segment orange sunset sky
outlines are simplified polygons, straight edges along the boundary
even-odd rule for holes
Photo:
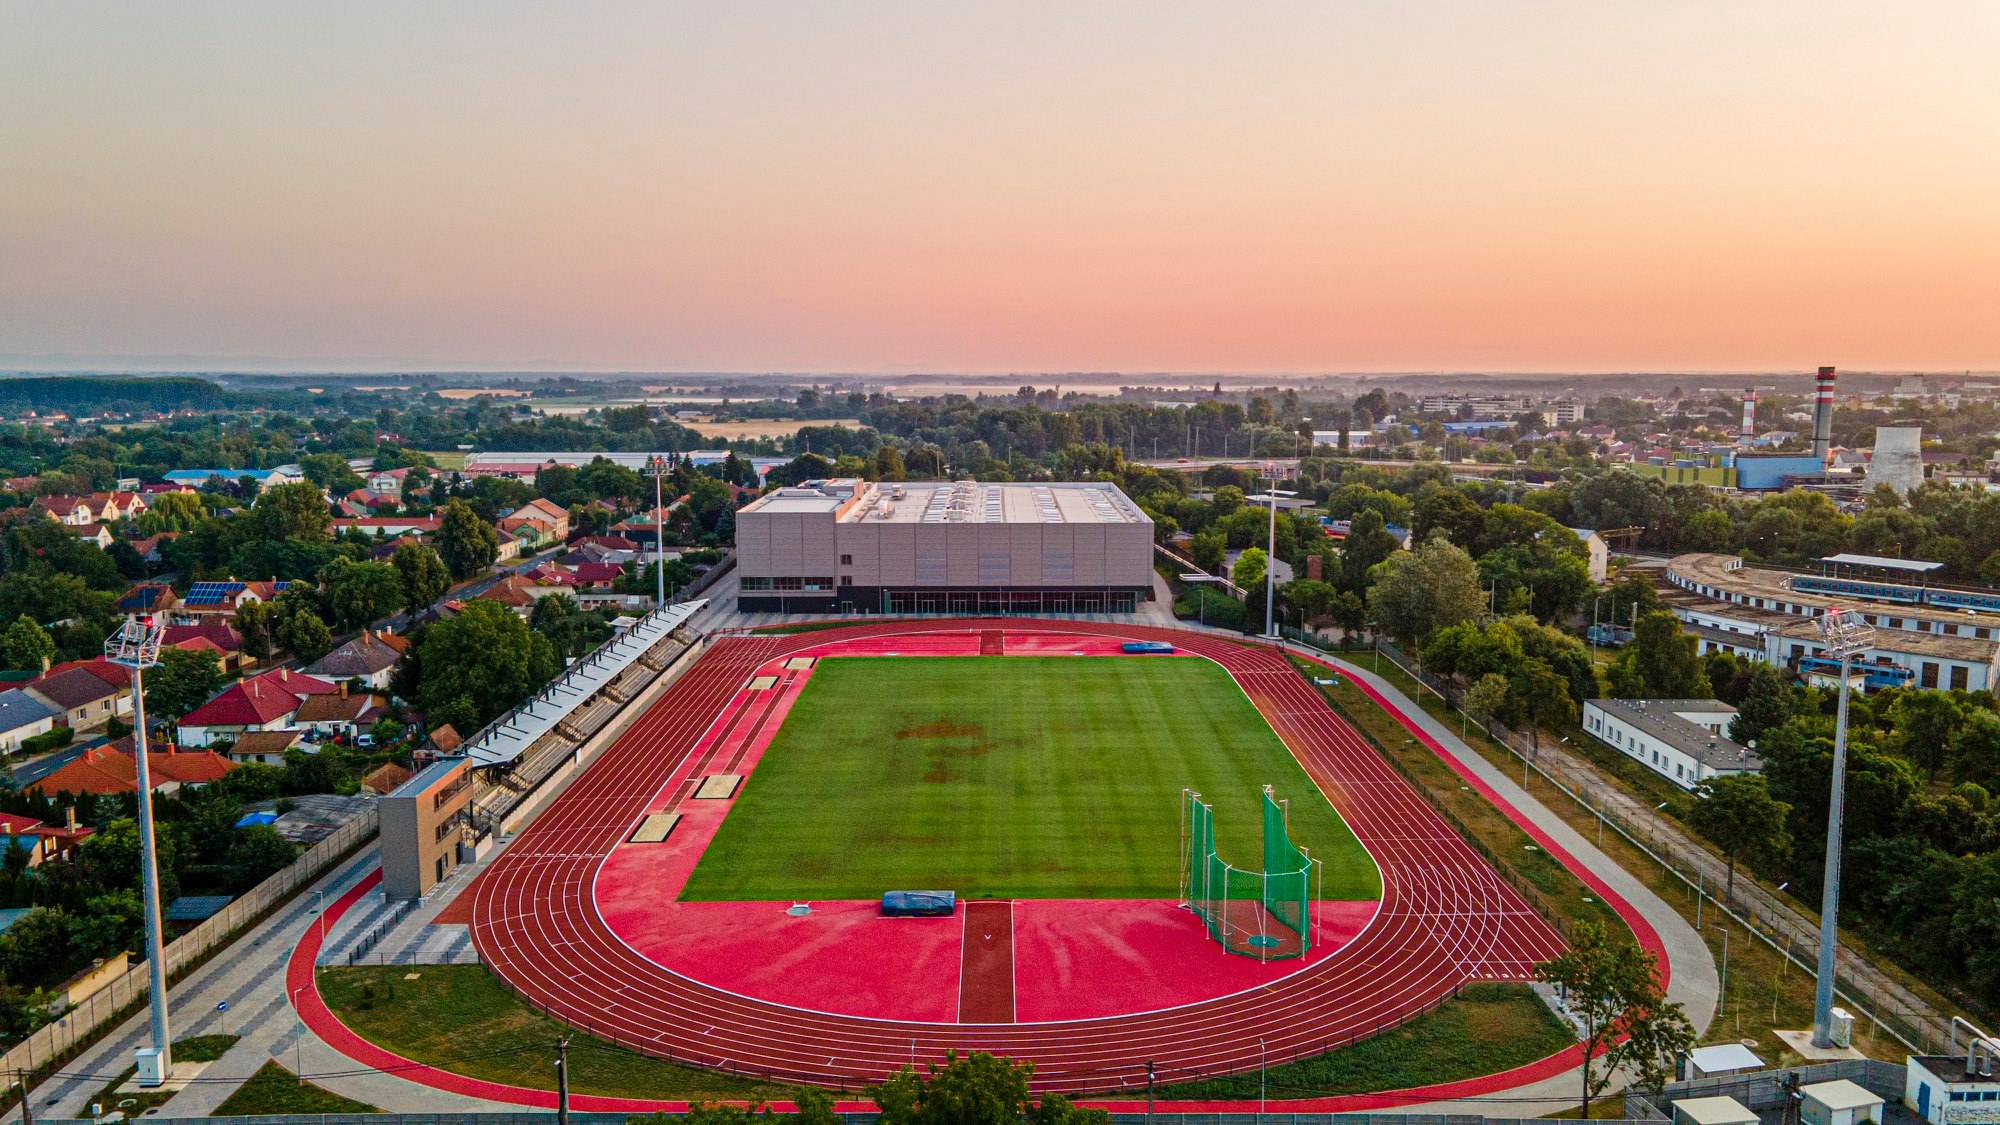
[[[2000,3],[980,3],[922,3],[6,4],[0,27],[0,367],[103,362],[174,366],[182,356],[273,367],[516,367],[642,370],[1328,372],[1414,370],[1989,369],[2000,360]]]

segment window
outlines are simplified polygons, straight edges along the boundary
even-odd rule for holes
[[[839,584],[842,586],[850,586],[854,583],[851,575],[844,574],[839,577]]]
[[[850,554],[840,554],[839,559],[840,565],[847,566],[853,564],[853,556]]]
[[[1924,689],[1935,689],[1938,685],[1938,663],[1930,661],[1924,661],[1921,665],[1920,684]]]
[[[1964,666],[1953,666],[1950,670],[1950,687],[1957,690],[1967,690],[1969,681],[1969,669]]]
[[[741,579],[741,590],[746,591],[768,591],[773,589],[773,580],[768,577],[746,577]]]

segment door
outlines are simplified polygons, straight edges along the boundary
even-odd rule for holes
[[[1930,1088],[1927,1083],[1920,1083],[1918,1092],[1916,1109],[1919,1117],[1929,1121],[1928,1106],[1930,1096]]]

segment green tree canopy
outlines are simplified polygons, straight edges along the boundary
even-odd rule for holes
[[[1467,552],[1436,535],[1412,551],[1398,551],[1376,569],[1368,598],[1374,619],[1383,630],[1405,645],[1419,644],[1435,630],[1477,618],[1485,598],[1479,584],[1477,569]]]
[[[518,705],[560,670],[555,651],[547,638],[535,632],[509,608],[492,600],[476,599],[467,603],[458,615],[429,625],[417,650],[417,666],[421,673],[416,697],[432,726],[445,721],[464,731],[476,731],[508,708]]]
[[[441,510],[437,544],[437,552],[454,578],[464,579],[479,574],[492,565],[498,554],[498,535],[492,524],[483,519],[464,502],[454,499]]]

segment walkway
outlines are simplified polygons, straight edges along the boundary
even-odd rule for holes
[[[1711,951],[1681,914],[1520,786],[1518,779],[1499,769],[1386,680],[1345,660],[1326,658],[1346,675],[1368,686],[1401,711],[1453,759],[1559,846],[1570,853],[1626,900],[1656,929],[1665,945],[1671,973],[1667,999],[1680,1003],[1699,1034],[1714,1019],[1720,988],[1716,965]],[[1482,1113],[1527,1117],[1574,1107],[1580,1095],[1580,1077],[1574,1071],[1488,1097],[1403,1107],[1403,1113]]]

